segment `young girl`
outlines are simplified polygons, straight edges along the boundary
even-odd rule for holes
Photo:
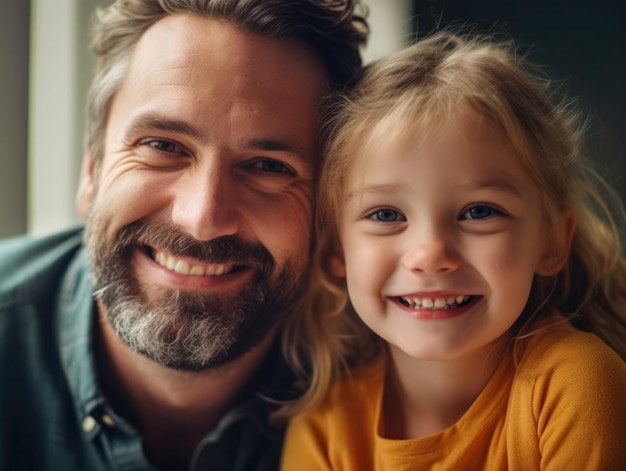
[[[286,411],[298,415],[290,422],[281,466],[285,471],[326,470],[609,470],[626,469],[626,273],[616,223],[596,188],[600,180],[580,159],[581,131],[569,105],[557,104],[544,81],[506,44],[483,38],[439,33],[368,67],[353,95],[343,103],[331,131],[333,135],[320,186],[318,272],[314,277],[305,317],[289,326],[287,350],[298,368],[311,374],[306,394]]]

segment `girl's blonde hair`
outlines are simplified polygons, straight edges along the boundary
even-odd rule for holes
[[[571,102],[557,99],[550,81],[516,52],[512,43],[478,35],[458,35],[442,32],[419,41],[404,50],[376,62],[366,68],[362,78],[350,97],[343,98],[328,131],[332,135],[318,193],[317,248],[310,291],[303,301],[300,317],[294,317],[286,327],[284,347],[288,360],[306,379],[304,396],[281,411],[287,417],[320,403],[330,385],[351,367],[368,362],[383,350],[383,342],[363,325],[350,307],[344,279],[334,275],[333,262],[342,253],[337,234],[338,213],[344,198],[344,178],[358,159],[364,159],[369,146],[398,138],[416,130],[430,130],[452,123],[461,109],[468,109],[510,143],[524,168],[540,189],[546,218],[546,235],[555,246],[564,239],[562,224],[555,223],[564,210],[573,210],[577,220],[570,253],[564,268],[554,277],[535,277],[528,305],[516,326],[517,339],[532,334],[534,321],[555,310],[564,314],[576,327],[596,334],[626,359],[626,268],[615,218],[625,219],[621,203],[600,177],[582,158],[583,125]]]

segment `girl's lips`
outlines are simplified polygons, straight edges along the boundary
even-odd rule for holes
[[[446,296],[439,296],[435,297],[431,296],[402,296],[396,297],[399,303],[409,308],[416,309],[429,309],[433,310],[454,309],[471,302],[473,296],[467,295],[448,295]]]
[[[393,297],[389,299],[406,313],[413,318],[425,320],[442,320],[457,317],[468,311],[471,307],[482,298],[482,296],[470,295],[460,295],[456,296],[442,296],[438,297],[416,296]]]

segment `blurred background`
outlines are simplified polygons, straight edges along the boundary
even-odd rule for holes
[[[92,58],[88,50],[89,26],[95,8],[110,4],[112,0],[0,0],[0,180],[0,237],[25,233],[46,234],[81,222],[73,206],[83,151],[83,100],[91,76]],[[570,97],[576,97],[592,123],[586,145],[600,171],[614,186],[626,202],[626,94],[626,0],[527,0],[522,2],[495,0],[364,0],[369,9],[370,41],[363,53],[365,63],[398,49],[433,30],[453,24],[471,26],[478,30],[507,35],[531,52],[530,59],[546,67],[547,72],[562,84]]]

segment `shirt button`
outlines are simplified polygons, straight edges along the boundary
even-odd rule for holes
[[[84,418],[84,419],[82,423],[82,427],[83,431],[87,433],[92,432],[96,425],[96,422],[94,418],[89,415]]]
[[[108,415],[107,414],[103,414],[101,418],[102,422],[106,425],[110,427],[115,427],[115,423],[113,419]]]

